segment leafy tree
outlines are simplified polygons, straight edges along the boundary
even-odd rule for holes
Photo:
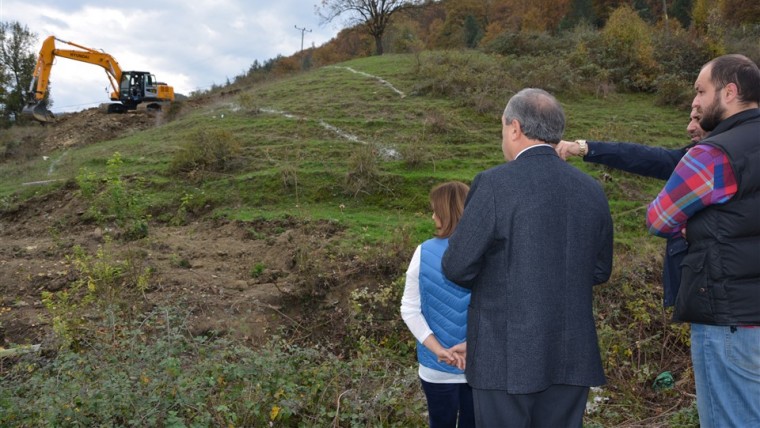
[[[330,22],[342,15],[347,16],[349,25],[363,25],[374,39],[375,43],[375,50],[377,55],[383,55],[382,37],[389,23],[391,16],[400,11],[422,4],[422,0],[321,0],[321,7],[317,6],[317,12],[324,23]]]
[[[592,24],[597,21],[597,17],[592,6],[592,0],[571,0],[568,13],[565,16],[561,25],[564,28],[572,28],[579,24],[585,23]]]
[[[424,49],[424,42],[419,37],[422,33],[419,22],[408,16],[402,15],[398,15],[391,24],[387,30],[384,40],[385,50],[397,53],[403,53],[418,52]]]
[[[713,9],[717,9],[717,5],[713,4],[711,0],[696,0],[692,7],[691,17],[694,25],[698,32],[702,32],[701,29],[706,28],[710,14]]]
[[[693,26],[698,34],[702,36],[706,45],[707,45],[713,56],[718,56],[726,53],[725,40],[725,36],[727,25],[724,21],[720,9],[720,5],[710,0],[696,0],[692,9],[692,14]]]
[[[756,24],[760,23],[760,3],[756,0],[722,0],[719,4],[723,18],[730,26],[736,26]]]
[[[692,0],[673,0],[668,11],[669,15],[674,18],[678,20],[684,28],[688,28],[691,23],[691,16],[690,12],[692,7]]]
[[[1,22],[0,27],[0,84],[2,88],[0,92],[0,104],[2,108],[1,117],[6,124],[12,119],[18,118],[24,107],[29,95],[29,89],[36,60],[33,48],[37,41],[37,36],[26,27],[17,22]]]
[[[660,73],[659,66],[654,58],[654,44],[652,38],[652,28],[630,6],[624,5],[615,10],[610,16],[602,32],[603,41],[605,46],[604,65],[611,73],[613,80],[621,84],[627,89],[647,91],[653,89],[654,78]]]
[[[437,34],[437,43],[438,47],[451,48],[475,47],[482,36],[484,25],[487,15],[486,4],[481,0],[459,0],[444,2],[445,11],[445,20],[439,34]]]
[[[494,0],[486,4],[487,10],[486,35],[485,40],[493,39],[498,28],[491,24],[498,23],[502,31],[531,33],[552,32],[558,29],[560,23],[570,12],[571,0]]]
[[[468,48],[473,48],[477,46],[479,42],[483,35],[483,31],[480,26],[476,18],[471,15],[467,15],[464,22],[464,31],[465,43]]]
[[[546,31],[551,32],[557,29],[563,18],[567,15],[570,4],[569,0],[531,0],[533,1],[520,3],[525,7],[520,11],[523,17],[521,31],[526,32],[542,32]]]

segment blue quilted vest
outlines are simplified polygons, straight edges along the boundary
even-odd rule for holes
[[[470,291],[455,284],[447,279],[442,272],[441,261],[443,255],[448,246],[448,239],[433,238],[422,243],[421,248],[419,282],[421,301],[421,310],[424,317],[436,338],[443,347],[449,348],[466,340],[467,310],[470,300]],[[422,366],[449,373],[460,374],[464,372],[455,367],[438,361],[436,355],[418,341],[417,346],[418,360]]]

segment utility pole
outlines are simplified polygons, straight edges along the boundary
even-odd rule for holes
[[[302,35],[301,42],[301,51],[303,51],[303,47],[304,35],[305,32],[312,32],[312,30],[304,27],[305,28],[300,28],[297,26],[295,26],[296,29],[301,31]]]

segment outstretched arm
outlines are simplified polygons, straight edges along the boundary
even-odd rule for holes
[[[582,157],[585,162],[597,163],[628,172],[649,177],[667,180],[680,160],[686,152],[689,146],[679,149],[670,149],[626,142],[611,142],[587,141],[587,153]],[[581,155],[581,149],[578,143],[574,141],[562,140],[555,148],[559,156],[563,159]]]

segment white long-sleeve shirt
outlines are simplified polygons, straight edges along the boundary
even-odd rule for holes
[[[423,315],[421,311],[421,297],[419,283],[419,279],[421,252],[421,246],[417,246],[406,273],[406,280],[404,292],[401,301],[401,316],[410,331],[419,342],[423,343],[427,337],[433,333]],[[421,379],[433,383],[466,383],[465,374],[456,374],[448,373],[426,367],[420,364],[418,373]]]

